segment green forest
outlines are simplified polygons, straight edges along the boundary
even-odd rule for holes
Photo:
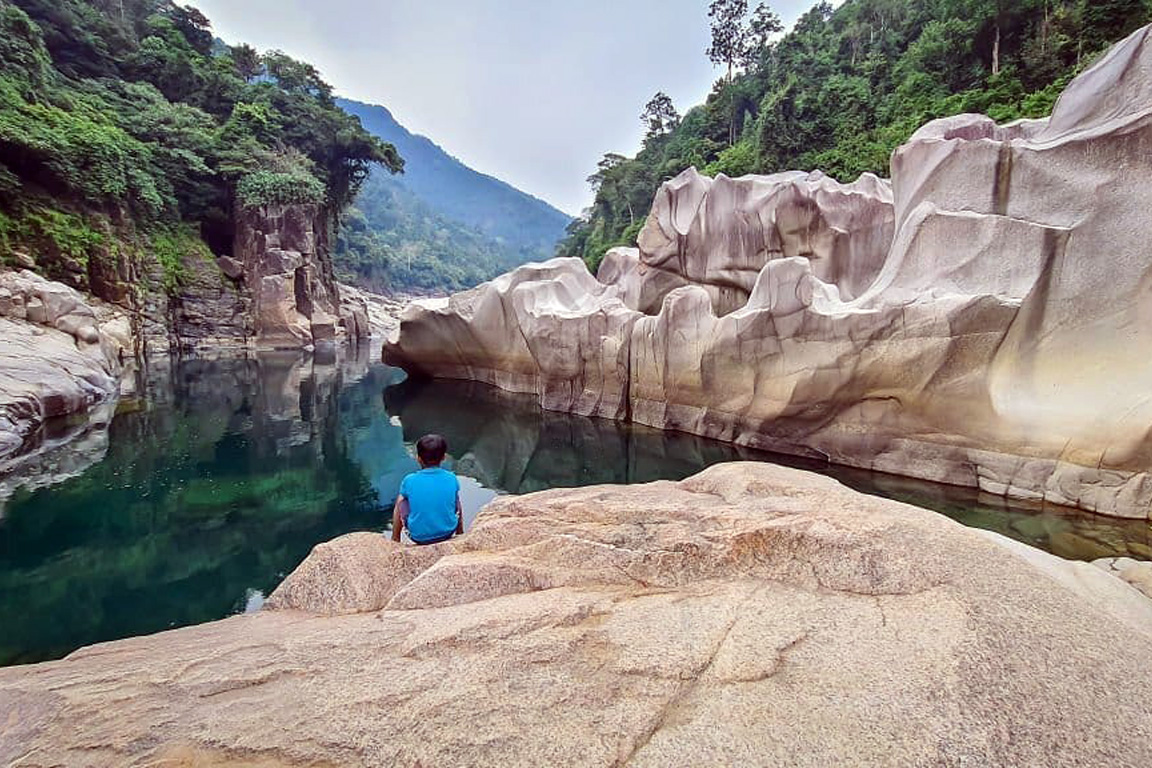
[[[346,281],[377,291],[403,290],[418,293],[442,293],[470,288],[529,261],[548,259],[552,248],[487,236],[481,231],[436,211],[393,177],[375,172],[364,185],[354,205],[347,209],[340,223],[334,255],[337,276]],[[562,222],[550,242],[554,244],[563,231]]]
[[[353,200],[375,164],[399,173],[404,163],[395,148],[365,132],[358,119],[336,107],[331,90],[312,66],[275,51],[261,53],[246,45],[226,46],[214,38],[208,20],[199,11],[164,0],[0,0],[0,258],[11,264],[30,254],[43,274],[81,288],[91,288],[96,275],[107,274],[120,259],[155,261],[163,268],[165,288],[180,287],[182,258],[196,253],[231,253],[236,209],[270,203],[302,202],[320,204],[334,222]]]
[[[714,0],[703,23],[711,26],[712,45],[705,54],[724,71],[705,103],[680,115],[668,97],[660,92],[642,109],[646,136],[636,157],[606,154],[589,180],[595,192],[594,205],[570,226],[557,254],[581,257],[594,272],[610,247],[634,244],[659,185],[692,165],[708,176],[818,169],[845,183],[866,171],[887,177],[890,153],[928,120],[968,112],[984,113],[999,121],[1047,116],[1064,86],[1112,44],[1151,20],[1152,8],[1147,0],[849,0],[837,8],[820,1],[784,36],[779,18],[765,2],[750,11],[747,0]]]

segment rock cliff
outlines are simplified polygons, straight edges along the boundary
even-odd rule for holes
[[[679,483],[557,490],[493,501],[465,537],[432,547],[400,548],[376,533],[353,534],[319,546],[254,615],[91,647],[58,662],[0,670],[0,762],[33,765],[699,765],[1144,765],[1150,763],[1152,601],[1099,567],[1065,561],[912,507],[850,491],[826,478],[764,464],[726,464]]]
[[[1152,224],[1147,176],[1152,170],[1152,33],[1145,27],[1124,41],[1067,87],[1050,119],[999,126],[984,116],[960,115],[922,127],[892,158],[892,186],[868,175],[847,186],[813,173],[707,180],[691,169],[661,188],[636,248],[611,251],[595,281],[575,259],[532,265],[445,301],[415,304],[404,314],[399,337],[385,347],[385,359],[419,375],[474,379],[538,396],[544,408],[612,417],[845,464],[1140,519],[1152,517],[1152,356]]]

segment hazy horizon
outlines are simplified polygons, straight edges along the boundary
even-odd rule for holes
[[[212,21],[215,34],[232,44],[248,43],[262,50],[275,48],[315,65],[339,96],[388,108],[399,122],[414,133],[425,135],[470,167],[500,179],[575,216],[593,199],[586,178],[606,151],[631,155],[639,149],[643,131],[639,116],[645,102],[659,89],[669,94],[681,112],[703,101],[719,73],[705,57],[708,40],[707,0],[592,0],[579,4],[527,4],[513,0],[399,0],[374,4],[361,0],[330,0],[322,5],[301,0],[191,0]],[[816,0],[780,0],[771,4],[788,25]]]

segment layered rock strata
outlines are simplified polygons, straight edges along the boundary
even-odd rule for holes
[[[557,490],[494,501],[463,538],[431,547],[399,548],[378,534],[354,534],[318,547],[269,599],[275,610],[84,649],[62,661],[0,670],[0,763],[71,765],[618,765],[1141,765],[1152,762],[1152,706],[1144,694],[1152,684],[1152,601],[1099,567],[1066,561],[957,524],[931,512],[852,492],[826,478],[763,464],[727,464],[678,483]]]
[[[444,303],[414,305],[403,318],[399,340],[385,347],[386,359],[419,374],[476,379],[539,396],[543,407],[622,418],[768,449],[1128,517],[1152,517],[1152,355],[1152,241],[1149,144],[1152,139],[1152,48],[1147,27],[1130,36],[1069,86],[1049,119],[999,126],[985,116],[965,115],[929,123],[893,154],[891,210],[885,184],[866,176],[849,188],[816,175],[792,174],[708,182],[691,169],[661,188],[636,249],[610,253],[594,286],[576,259],[528,267]]]
[[[127,317],[92,306],[80,293],[60,283],[49,281],[28,270],[0,272],[0,381],[0,475],[6,475],[15,467],[7,460],[23,446],[34,453],[54,445],[54,436],[41,434],[41,428],[51,419],[86,410],[118,394],[121,365],[131,351]]]

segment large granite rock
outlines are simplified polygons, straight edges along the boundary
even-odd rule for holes
[[[796,172],[731,179],[722,175],[714,180],[700,175],[692,168],[662,186],[654,201],[652,211],[639,236],[636,266],[639,286],[633,307],[651,315],[657,313],[665,296],[679,286],[698,285],[708,291],[716,315],[724,315],[745,305],[766,262],[776,259],[799,257],[808,259],[817,278],[838,288],[841,298],[854,299],[870,286],[883,265],[895,225],[890,184],[868,173],[849,186],[821,174]],[[625,285],[630,278],[599,275],[604,282]],[[609,260],[608,271],[616,267]]]
[[[554,259],[542,264],[529,264],[469,291],[444,299],[412,300],[401,314],[399,336],[385,341],[385,361],[405,367],[412,375],[477,380],[514,392],[538,393],[544,408],[614,418],[626,416],[631,327],[643,315],[627,307],[616,290],[593,279],[579,259]]]
[[[32,446],[46,420],[86,410],[117,395],[122,362],[132,351],[124,348],[124,320],[116,314],[98,313],[81,294],[64,284],[47,280],[28,270],[0,272],[0,389],[0,475],[13,471],[9,458],[22,448],[34,451],[54,442],[52,436],[44,436]]]
[[[1152,602],[1100,568],[1066,561],[962,526],[930,512],[850,491],[826,478],[763,464],[728,464],[678,483],[559,490],[496,500],[464,537],[432,549],[399,549],[378,535],[358,534],[320,546],[273,597],[280,609],[84,649],[59,662],[0,670],[0,761],[42,765],[625,765],[1143,765],[1152,762],[1152,705],[1145,694],[1152,684]],[[406,563],[390,576],[378,568],[381,560]]]
[[[1152,355],[1152,265],[1148,142],[1152,136],[1152,41],[1147,27],[1124,41],[1069,86],[1050,119],[999,126],[984,116],[962,115],[926,125],[892,156],[892,208],[883,182],[866,176],[849,188],[814,173],[708,181],[691,169],[662,187],[636,249],[616,249],[604,260],[598,285],[589,285],[576,261],[531,266],[441,305],[414,305],[403,317],[399,339],[385,347],[385,358],[420,374],[472,378],[538,396],[544,407],[613,416],[772,450],[1128,517],[1152,517]]]

